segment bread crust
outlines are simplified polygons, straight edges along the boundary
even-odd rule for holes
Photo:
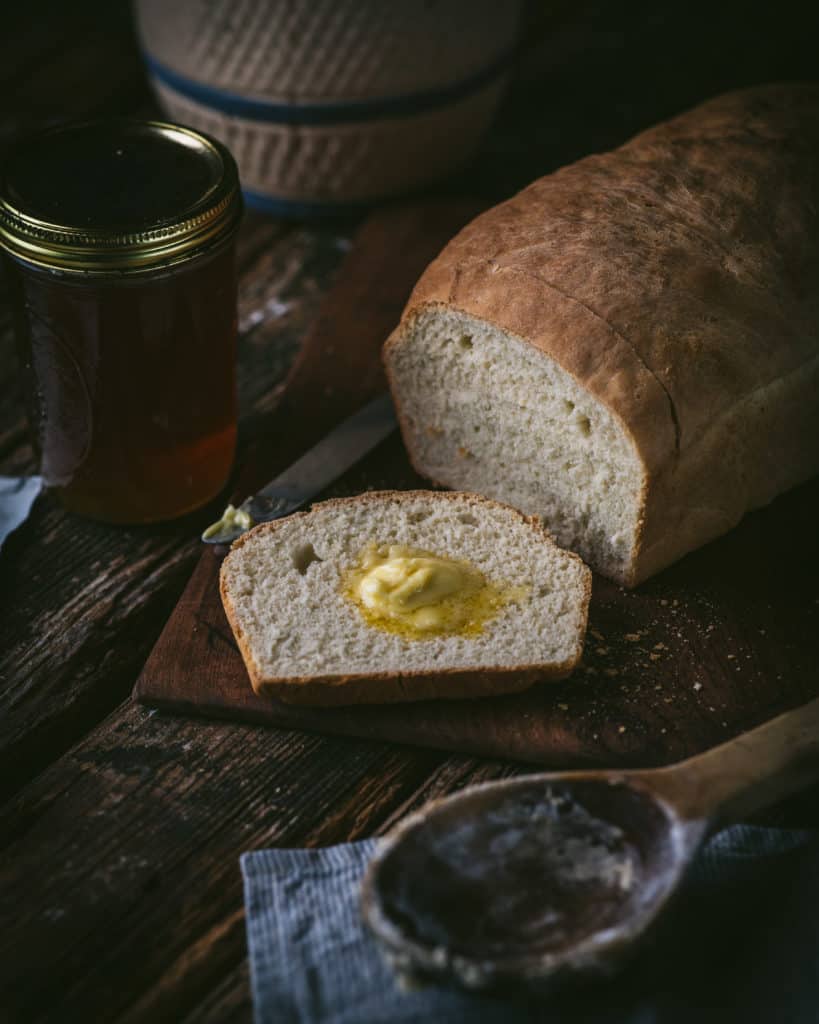
[[[591,156],[539,180],[512,199],[484,213],[458,234],[418,281],[399,326],[385,345],[384,357],[411,459],[420,473],[405,412],[390,372],[390,354],[410,334],[415,317],[436,306],[473,316],[519,338],[550,357],[619,420],[645,470],[641,525],[629,568],[618,581],[631,586],[732,526],[748,511],[819,471],[819,154],[819,85],[792,84],[761,87],[727,94],[641,134],[613,152]]]
[[[574,670],[582,657],[592,585],[591,572],[576,554],[563,552],[582,567],[582,619],[579,631],[580,640],[574,659],[558,664],[510,666],[492,668],[442,668],[433,672],[382,672],[276,677],[266,677],[254,659],[229,593],[226,568],[229,560],[252,536],[264,532],[277,532],[287,520],[282,519],[257,526],[235,540],[220,569],[220,593],[224,609],[249,675],[254,690],[258,695],[275,697],[286,703],[328,707],[351,704],[408,702],[435,699],[460,699],[520,692],[541,681],[565,679]],[[333,499],[320,503],[321,508],[337,507],[353,504],[382,503],[385,499],[401,504],[434,495],[434,499],[460,501],[466,496],[471,502],[503,509],[535,532],[538,543],[555,543],[537,516],[528,516],[518,510],[483,496],[450,491],[441,492],[384,490],[369,492],[354,497]],[[312,511],[298,512],[287,519],[310,517]]]

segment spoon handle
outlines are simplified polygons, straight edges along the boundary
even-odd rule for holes
[[[819,780],[819,698],[814,700],[724,744],[673,766],[651,772],[652,786],[674,805],[685,818],[718,822],[742,819]]]

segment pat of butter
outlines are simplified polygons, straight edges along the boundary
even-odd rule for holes
[[[464,589],[468,582],[467,573],[456,563],[440,558],[399,555],[389,558],[363,575],[359,587],[359,593],[364,604],[374,611],[391,616],[402,615],[419,608],[439,604],[443,599]]]
[[[358,564],[347,573],[343,588],[343,595],[357,605],[366,622],[383,630],[421,639],[443,634],[475,634],[482,631],[483,623],[510,601],[521,598],[526,588],[503,588],[488,582],[479,570],[467,562],[400,545],[379,545],[371,542],[360,554]]]
[[[223,532],[228,532],[236,528],[245,531],[256,525],[250,513],[240,507],[236,508],[232,504],[228,504],[220,519],[206,528],[202,535],[202,539],[206,540]]]

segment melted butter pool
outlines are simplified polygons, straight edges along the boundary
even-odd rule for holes
[[[427,550],[401,545],[371,542],[360,553],[356,562],[343,576],[342,595],[356,606],[363,619],[372,627],[411,639],[422,640],[444,635],[478,636],[487,623],[509,604],[525,600],[529,592],[529,586],[500,584],[488,580],[482,572],[469,562],[435,554]]]

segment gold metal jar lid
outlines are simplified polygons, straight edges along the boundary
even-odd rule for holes
[[[199,132],[171,123],[115,119],[81,122],[50,129],[26,139],[9,154],[0,174],[0,244],[18,259],[49,269],[95,275],[117,275],[154,269],[187,260],[224,241],[238,226],[243,209],[236,164],[226,147]]]

